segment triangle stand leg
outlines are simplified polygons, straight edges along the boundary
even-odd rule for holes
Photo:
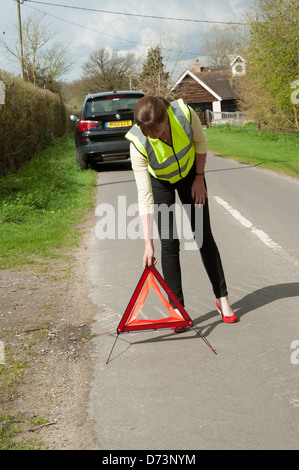
[[[110,353],[107,359],[106,364],[106,366],[109,362],[114,349],[117,341],[119,337],[119,334],[117,334],[117,336],[115,340]]]
[[[200,332],[200,330],[196,327],[194,327],[194,331],[195,330],[197,335],[204,341],[214,354],[217,355],[217,351],[216,350],[207,339],[203,336],[202,335]]]

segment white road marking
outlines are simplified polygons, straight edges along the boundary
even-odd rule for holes
[[[287,251],[278,244],[271,239],[265,232],[259,229],[255,228],[251,222],[240,214],[240,212],[232,208],[228,203],[218,196],[214,196],[215,201],[223,207],[240,223],[247,228],[251,230],[251,232],[257,236],[266,246],[270,248],[274,251],[280,254],[294,265],[298,265],[298,261],[291,256]]]

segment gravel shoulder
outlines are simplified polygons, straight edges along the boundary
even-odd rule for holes
[[[90,234],[93,224],[93,213],[91,210],[81,227],[82,235],[80,246],[69,253],[71,261],[52,260],[46,265],[38,265],[19,270],[0,270],[0,340],[4,343],[5,353],[5,367],[12,379],[9,388],[0,389],[0,414],[14,416],[18,424],[19,431],[14,439],[20,442],[33,438],[39,441],[41,450],[75,450],[98,449],[93,432],[93,422],[88,419],[87,406],[94,365],[91,327],[97,309],[87,297],[89,286],[87,272]]]

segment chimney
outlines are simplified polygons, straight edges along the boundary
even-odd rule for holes
[[[201,70],[201,68],[200,63],[198,59],[196,59],[194,66],[194,70],[200,72]]]

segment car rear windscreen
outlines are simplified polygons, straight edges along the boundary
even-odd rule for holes
[[[89,100],[86,103],[85,114],[88,115],[90,114],[118,112],[123,111],[133,111],[138,100],[144,96],[142,95],[130,95],[126,94],[122,95],[110,95],[102,97]]]

